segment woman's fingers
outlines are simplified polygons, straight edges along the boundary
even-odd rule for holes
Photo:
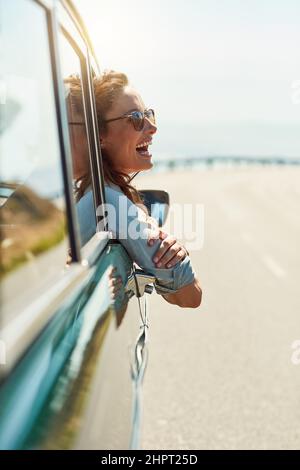
[[[166,267],[170,267],[174,264],[181,260],[181,255],[178,255],[179,251],[180,253],[183,251],[181,246],[177,243],[175,243],[164,255],[160,260],[161,266]],[[171,262],[171,260],[174,260],[174,263],[169,266],[169,265]]]
[[[164,232],[165,231],[160,230],[159,237],[162,241],[163,240],[167,238],[168,237],[168,233]]]
[[[148,239],[148,243],[151,247],[153,245],[156,240],[161,239],[161,240],[165,239],[168,235],[167,233],[159,229],[154,229],[156,228],[152,229]]]
[[[154,225],[155,226],[151,226],[150,233],[148,239],[148,243],[150,246],[154,244],[154,242],[160,238],[160,232],[161,232],[159,228],[158,227]]]
[[[180,261],[182,261],[187,255],[186,251],[181,246],[179,250],[170,260],[166,261],[166,268],[170,268],[172,267]]]
[[[158,268],[165,267],[169,268],[173,266],[177,263],[185,258],[188,254],[186,249],[182,245],[177,242],[176,238],[168,234],[162,230],[159,230],[159,237],[162,241],[160,245],[153,258],[154,262]],[[153,244],[155,239],[157,240],[157,235],[156,238],[149,239],[148,242],[150,245]]]
[[[163,240],[159,248],[156,252],[153,258],[154,263],[156,263],[157,267],[161,267],[164,263],[163,258],[168,251],[175,243],[176,245],[176,239],[173,237],[169,236]],[[174,252],[172,256],[174,256]]]

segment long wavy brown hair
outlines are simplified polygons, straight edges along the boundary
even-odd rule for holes
[[[93,82],[96,106],[96,110],[99,132],[100,136],[105,134],[107,130],[107,124],[105,121],[107,115],[115,101],[119,97],[123,90],[129,83],[127,76],[123,73],[110,70],[105,72],[99,77],[94,78]],[[120,187],[123,193],[134,203],[143,206],[143,201],[137,189],[131,183],[133,176],[126,174],[115,169],[113,160],[106,154],[105,149],[101,149],[102,158],[105,183],[112,183]],[[69,89],[68,99],[70,100],[77,113],[83,115],[83,107],[81,81],[79,76],[73,75],[64,80]],[[90,171],[88,171],[76,178],[75,185],[76,198],[80,200],[86,189],[91,183],[91,176]],[[87,154],[84,158],[88,158]]]

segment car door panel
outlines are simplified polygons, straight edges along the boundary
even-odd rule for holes
[[[122,293],[124,300],[118,306],[123,308],[121,322],[118,313],[110,297],[108,286],[108,271],[115,266],[125,282],[131,271],[132,264],[121,245],[114,244],[107,247],[91,270],[91,277],[85,287],[64,304],[15,368],[1,388],[0,397],[0,407],[2,411],[0,430],[0,448],[48,448],[52,449],[81,448],[128,448],[130,444],[133,421],[134,400],[132,376],[130,365],[135,344],[139,332],[140,320],[136,297],[131,298],[126,309],[127,300],[124,289]]]
[[[22,95],[22,110],[27,127],[16,126],[18,119],[7,121],[5,130],[10,129],[9,145],[12,151],[6,150],[6,167],[14,163],[13,169],[24,170],[24,185],[29,183],[28,175],[35,175],[35,195],[21,193],[22,188],[9,178],[5,187],[0,188],[0,202],[7,216],[3,220],[10,231],[12,226],[16,240],[22,239],[22,258],[15,260],[16,248],[12,243],[13,236],[9,233],[4,237],[6,253],[15,264],[2,272],[1,287],[11,278],[10,298],[16,306],[15,310],[6,302],[7,317],[1,314],[1,327],[9,334],[6,339],[8,361],[0,372],[0,449],[121,449],[138,446],[141,409],[140,402],[140,391],[147,361],[147,293],[138,299],[138,291],[127,291],[128,283],[135,271],[132,261],[120,243],[109,239],[108,231],[95,234],[93,230],[83,239],[72,186],[71,155],[63,80],[60,68],[59,31],[66,33],[76,53],[76,59],[81,71],[84,91],[86,127],[91,164],[93,196],[96,204],[90,206],[93,210],[103,199],[104,188],[97,130],[90,73],[90,43],[71,4],[63,2],[56,8],[52,8],[52,2],[13,0],[7,10],[5,32],[8,42],[13,43],[17,24],[22,41],[17,41],[18,47],[6,56],[5,73],[25,73],[24,83],[30,84],[29,92]],[[56,230],[58,225],[54,217],[60,209],[63,213],[64,242],[58,253]],[[113,297],[110,286],[113,267],[122,278],[123,286],[118,297]],[[14,202],[13,193],[21,199],[20,222],[16,228],[16,215],[6,209]],[[58,21],[56,10],[60,19],[62,10],[69,16],[62,26]],[[35,214],[41,206],[45,211],[32,221],[28,214]],[[36,134],[38,138],[35,153],[39,158],[34,160],[32,147]],[[27,67],[21,69],[19,61],[20,48]],[[44,283],[46,273],[52,273],[48,284]],[[22,87],[13,82],[15,95]],[[14,8],[20,12],[17,23],[14,15]],[[44,257],[45,252],[51,250],[51,258]],[[38,108],[43,119],[36,120]],[[14,145],[20,145],[20,151],[13,151]],[[16,155],[21,161],[15,165]],[[59,187],[53,185],[59,178]],[[22,128],[27,128],[24,138]],[[25,215],[29,222],[24,225]],[[46,206],[45,193],[49,199]],[[49,166],[53,162],[53,172]]]

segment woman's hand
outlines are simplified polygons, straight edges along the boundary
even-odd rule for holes
[[[162,240],[160,246],[154,255],[153,260],[157,268],[171,268],[180,261],[181,261],[189,254],[185,247],[178,242],[175,237],[169,235],[165,232],[160,229],[156,232],[152,232],[148,240],[148,243],[150,246],[154,244],[155,240],[159,239]]]

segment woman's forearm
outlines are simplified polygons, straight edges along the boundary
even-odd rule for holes
[[[163,296],[169,303],[177,305],[184,308],[196,308],[200,306],[202,298],[202,291],[199,280],[195,278],[194,282],[182,288],[177,292],[173,294],[163,294]]]

